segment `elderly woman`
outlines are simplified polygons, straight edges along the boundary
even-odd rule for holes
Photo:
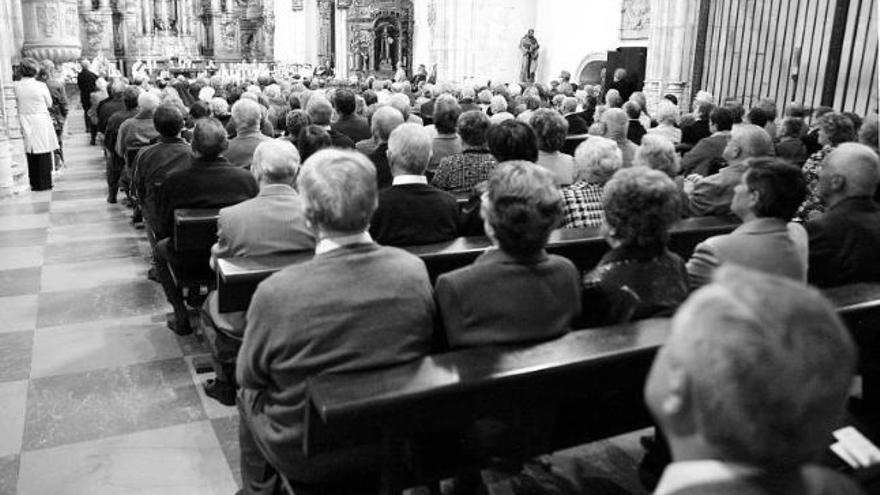
[[[643,167],[619,170],[605,186],[603,202],[605,217],[603,229],[611,249],[601,260],[597,266],[584,277],[584,316],[588,325],[610,324],[672,313],[688,295],[687,274],[683,260],[667,249],[669,227],[679,217],[681,206],[678,188],[666,174]]]
[[[500,95],[496,95],[491,98],[491,103],[489,107],[489,115],[491,115],[490,120],[492,124],[498,124],[507,120],[515,119],[514,115],[507,111],[508,109],[508,102],[506,98]]]
[[[346,469],[361,466],[354,452],[348,452],[345,461],[330,468],[326,458],[303,455],[303,434],[307,397],[304,385],[309,377],[340,371],[386,367],[412,361],[430,352],[435,316],[435,303],[424,263],[417,257],[399,249],[377,245],[366,232],[377,203],[376,170],[368,158],[356,151],[322,150],[305,162],[296,181],[305,206],[304,213],[319,239],[314,259],[288,267],[260,284],[252,299],[236,371],[240,387],[241,449],[244,467],[242,481],[246,493],[280,493],[272,490],[276,469],[305,493],[374,493],[379,488]]]
[[[497,164],[486,143],[486,135],[491,124],[489,118],[482,112],[478,110],[472,110],[462,114],[458,119],[456,129],[463,145],[462,152],[448,156],[441,161],[431,181],[431,185],[455,194],[466,194],[471,192],[475,186],[481,182],[486,181]]]
[[[490,151],[499,163],[506,161],[521,160],[536,162],[538,157],[537,138],[533,129],[527,124],[514,120],[508,120],[496,125],[492,125],[487,133],[487,141]]]
[[[555,255],[548,255],[544,249],[550,234],[562,218],[562,199],[549,172],[527,161],[501,163],[491,176],[482,206],[485,230],[494,245],[471,265],[442,275],[437,280],[436,295],[449,344],[452,348],[515,343],[551,339],[568,332],[580,313],[580,287],[577,269],[569,260]]]
[[[573,157],[560,151],[564,145],[569,125],[565,118],[557,112],[549,109],[539,109],[534,112],[529,123],[536,133],[539,153],[537,163],[552,173],[557,186],[563,186],[572,184],[574,162]]]
[[[305,127],[311,125],[311,119],[305,110],[296,109],[288,112],[286,116],[285,123],[286,135],[281,139],[286,139],[299,149],[298,140],[300,131]]]
[[[575,228],[592,227],[601,225],[603,212],[602,201],[604,185],[616,171],[622,167],[622,155],[616,143],[608,139],[596,136],[590,138],[579,146],[575,153],[574,163],[573,184],[560,190],[563,197],[563,219],[562,228]]]
[[[806,127],[805,123],[802,118],[789,117],[785,117],[780,126],[780,139],[775,145],[776,156],[786,159],[798,166],[802,166],[808,157],[807,149],[801,138],[805,135]]]
[[[427,169],[432,173],[436,169],[442,159],[459,153],[463,150],[462,143],[456,132],[457,121],[461,114],[461,108],[456,99],[450,95],[441,95],[435,102],[433,117],[433,121],[436,131],[432,144],[434,149]]]
[[[303,161],[307,160],[309,157],[318,151],[332,146],[332,140],[329,133],[323,128],[317,125],[307,125],[301,129],[297,137],[297,147]]]
[[[668,139],[674,145],[681,143],[682,137],[682,132],[679,128],[675,127],[678,121],[679,115],[679,111],[677,106],[668,100],[661,100],[658,104],[654,116],[658,122],[658,126],[648,129],[647,133],[662,136]]]
[[[628,167],[632,166],[634,157],[637,147],[634,143],[627,138],[629,119],[627,114],[623,109],[615,108],[608,108],[601,113],[601,120],[603,136],[616,142],[622,154],[623,162],[623,167]]]
[[[819,174],[826,156],[840,144],[856,140],[855,130],[852,121],[842,113],[836,112],[827,112],[818,119],[819,136],[818,140],[822,148],[810,156],[802,167],[803,172],[807,182],[808,193],[806,199],[797,212],[796,217],[802,221],[807,221],[821,214],[825,209],[818,195]]]
[[[28,172],[31,189],[37,191],[52,189],[53,152],[59,147],[49,109],[52,105],[52,99],[48,86],[44,83],[36,80],[40,67],[37,61],[32,58],[24,58],[21,63],[21,80],[14,83],[14,87],[28,167]]]
[[[635,166],[642,166],[661,171],[674,180],[678,175],[681,169],[680,162],[680,156],[676,153],[675,148],[669,140],[661,136],[653,134],[648,134],[642,139],[642,143],[635,153],[633,164]]]

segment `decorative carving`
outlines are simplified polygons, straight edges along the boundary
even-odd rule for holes
[[[74,5],[67,5],[64,11],[64,23],[66,30],[66,37],[76,37],[79,35],[78,24],[78,8]]]
[[[623,0],[621,11],[621,39],[645,39],[648,37],[650,24],[650,9],[649,0]]]
[[[99,50],[102,44],[105,25],[103,16],[92,13],[83,17],[82,21],[84,25],[86,36],[86,41],[89,52],[95,52]]]
[[[295,12],[304,10],[304,0],[291,0],[291,10]]]
[[[221,23],[221,38],[224,48],[229,51],[235,50],[236,48],[238,37],[238,20],[234,18],[230,18]]]
[[[38,24],[40,32],[44,37],[51,38],[55,37],[58,32],[58,6],[54,4],[40,4],[35,6],[37,24]]]
[[[343,10],[350,8],[352,4],[352,0],[337,0],[337,8]]]

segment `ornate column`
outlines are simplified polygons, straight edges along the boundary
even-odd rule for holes
[[[38,59],[49,59],[57,63],[74,60],[81,55],[81,47],[79,33],[78,10],[76,0],[22,0],[22,14],[24,22],[24,41],[22,50],[24,55]]]
[[[24,189],[27,183],[25,161],[19,121],[16,102],[12,85],[12,59],[15,48],[15,32],[12,25],[14,21],[14,4],[17,0],[0,0],[0,198],[4,197]]]
[[[335,15],[335,73],[337,77],[346,78],[349,76],[349,72],[348,61],[349,61],[348,52],[349,43],[348,38],[348,10],[353,0],[337,0],[336,5],[337,9]]]
[[[700,0],[650,0],[651,24],[648,42],[648,53],[644,91],[648,102],[649,111],[652,111],[663,94],[674,94],[679,100],[681,109],[687,109],[689,105],[691,87],[690,80],[693,70],[700,6]]]
[[[91,0],[81,3],[79,13],[81,24],[82,34],[81,38],[85,44],[82,48],[82,56],[92,59],[100,52],[106,57],[111,60],[115,58],[113,30],[113,15],[109,0],[100,0],[98,10],[92,10]]]

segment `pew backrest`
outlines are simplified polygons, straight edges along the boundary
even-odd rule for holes
[[[210,251],[211,246],[217,241],[217,223],[219,215],[219,209],[176,209],[174,213],[174,235],[175,249],[178,253]]]
[[[254,290],[259,282],[288,265],[311,259],[310,255],[300,253],[219,260],[217,270],[217,284],[221,312],[240,311],[247,309]],[[476,237],[461,237],[448,242],[403,248],[424,260],[432,283],[441,274],[469,265],[492,245],[487,236]],[[569,258],[580,270],[588,270],[595,266],[610,248],[600,230],[600,228],[561,229],[552,232],[546,251]],[[739,225],[739,221],[730,218],[708,217],[687,218],[676,223],[670,231],[670,249],[685,259],[689,258],[697,244],[709,237],[730,232]]]

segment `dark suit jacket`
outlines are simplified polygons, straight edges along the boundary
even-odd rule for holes
[[[644,127],[638,119],[630,119],[629,121],[627,133],[627,139],[638,145],[641,145],[641,141],[643,137],[647,132]]]
[[[419,114],[422,118],[425,126],[433,124],[434,100],[433,99],[421,105]]]
[[[181,138],[166,138],[162,137],[158,143],[143,148],[138,154],[134,164],[132,184],[142,208],[145,218],[153,225],[157,219],[157,194],[162,184],[169,173],[189,167],[192,160],[192,150],[189,144]]]
[[[682,143],[689,144],[696,144],[702,139],[708,137],[712,134],[710,130],[708,121],[700,119],[693,122],[693,123],[682,128]]]
[[[789,477],[782,477],[778,475],[753,476],[727,481],[693,485],[672,491],[669,495],[858,495],[864,493],[853,481],[843,475],[823,467],[815,466],[807,466],[802,469],[800,473]]]
[[[726,165],[726,163],[722,156],[725,148],[729,139],[729,133],[721,134],[716,134],[702,139],[689,151],[683,155],[681,163],[683,176],[692,173],[696,173],[705,176],[713,175]]]
[[[106,99],[99,104],[97,110],[98,121],[97,128],[99,132],[105,133],[106,131],[108,120],[116,112],[125,110],[125,105],[121,94],[110,99]]]
[[[860,282],[880,282],[880,206],[869,197],[855,197],[846,199],[830,208],[819,217],[806,223],[805,227],[809,237],[809,255],[808,278],[809,282],[820,287],[830,287]]]
[[[96,90],[96,83],[98,76],[89,70],[81,70],[77,76],[77,85],[80,92],[80,100],[84,110],[88,110],[91,105],[90,95]]]
[[[426,184],[408,184],[389,187],[380,192],[378,208],[374,214],[370,226],[370,233],[376,242],[383,245],[402,246],[428,244],[451,240],[458,236],[459,210],[455,197],[448,193]]]
[[[523,260],[515,258],[500,249],[490,249],[480,256],[473,264],[439,276],[436,285],[436,296],[450,347],[466,347],[545,340],[555,338],[569,331],[581,312],[580,294],[581,288],[578,271],[571,261],[556,255],[549,255],[543,251],[533,259]]]
[[[585,120],[581,116],[580,114],[570,114],[565,116],[565,118],[568,122],[569,126],[568,135],[576,135],[587,134],[589,127]]]
[[[377,147],[375,151],[368,156],[376,168],[377,176],[377,183],[379,190],[390,187],[393,179],[388,161],[387,154],[388,147],[387,143],[382,143]]]
[[[370,126],[365,118],[355,115],[340,116],[337,122],[330,127],[334,130],[349,137],[354,143],[371,137],[371,131]]]
[[[331,140],[331,146],[336,148],[349,149],[355,149],[355,142],[351,138],[335,129],[331,128],[328,132],[330,136]]]
[[[222,208],[236,204],[258,195],[258,186],[252,174],[245,170],[232,166],[225,158],[219,157],[213,160],[202,158],[194,158],[191,167],[173,172],[168,175],[159,190],[157,233],[159,239],[173,236],[174,210],[186,208]]]

